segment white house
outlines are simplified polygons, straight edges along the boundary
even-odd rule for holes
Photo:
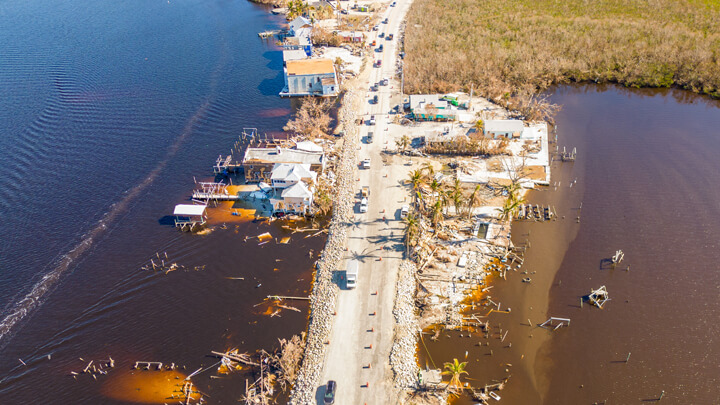
[[[273,212],[276,214],[287,214],[291,213],[300,214],[305,214],[310,213],[313,201],[313,193],[303,182],[299,182],[291,186],[278,191],[274,196],[269,199],[273,207]]]
[[[303,33],[302,29],[311,29],[312,25],[311,21],[305,17],[299,16],[293,20],[289,23],[289,27],[288,32],[290,36],[301,36]]]
[[[308,59],[304,60],[290,60],[285,62],[284,72],[285,86],[280,95],[289,97],[296,96],[335,96],[338,92],[338,87],[337,78],[333,61],[329,59]]]
[[[300,182],[303,182],[309,185],[314,184],[317,178],[317,173],[310,169],[310,164],[296,164],[278,163],[272,168],[271,178],[272,186],[276,191],[282,189],[288,188]]]
[[[485,137],[496,138],[520,138],[525,128],[522,120],[487,120],[484,124],[484,128],[483,132]]]

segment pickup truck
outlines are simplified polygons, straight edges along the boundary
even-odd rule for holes
[[[367,213],[368,209],[368,199],[366,198],[362,198],[360,205],[360,209],[359,209],[361,213]]]
[[[363,169],[370,169],[370,162],[371,162],[369,158],[367,158],[362,161],[361,165]]]
[[[369,195],[370,191],[369,186],[363,186],[361,189],[361,194],[363,198],[365,198],[369,197]]]

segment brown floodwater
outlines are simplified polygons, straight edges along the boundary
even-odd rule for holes
[[[545,223],[521,222],[513,223],[513,242],[519,245],[530,242],[523,267],[503,280],[493,280],[492,300],[512,309],[509,314],[493,313],[488,318],[493,328],[488,340],[465,332],[445,332],[436,344],[425,339],[430,355],[421,349],[421,363],[432,357],[436,365],[468,355],[467,382],[476,387],[510,376],[505,389],[500,392],[502,403],[521,404],[643,403],[657,400],[662,394],[664,403],[719,403],[720,345],[716,342],[720,329],[716,322],[720,300],[720,275],[714,269],[720,257],[716,245],[720,235],[720,193],[714,185],[719,177],[720,135],[720,110],[714,101],[678,90],[629,90],[613,86],[564,86],[554,90],[552,100],[564,107],[558,115],[558,146],[578,147],[578,160],[573,163],[554,163],[552,183],[559,186],[531,192],[528,197],[532,203],[555,205],[560,220]],[[611,299],[602,310],[580,302],[581,297],[605,284]],[[549,331],[536,326],[550,316],[571,318],[571,327]],[[625,260],[613,270],[601,263],[618,249],[624,250]],[[521,277],[532,277],[532,283],[522,283]],[[468,398],[460,398],[457,403],[473,403]]]

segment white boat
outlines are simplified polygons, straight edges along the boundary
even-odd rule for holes
[[[499,395],[492,391],[488,393],[489,396],[497,401],[498,401],[502,398]]]

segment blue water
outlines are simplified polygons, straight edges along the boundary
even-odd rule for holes
[[[178,233],[163,221],[175,204],[185,202],[193,186],[193,177],[207,178],[217,154],[227,154],[243,127],[256,127],[262,132],[280,131],[290,112],[290,103],[276,96],[282,87],[281,53],[272,42],[257,38],[257,32],[277,28],[285,21],[246,1],[144,1],[96,2],[82,1],[62,2],[0,2],[0,216],[4,230],[0,245],[0,388],[5,403],[100,403],[97,388],[67,388],[67,375],[85,349],[98,353],[113,340],[142,353],[160,353],[188,327],[157,325],[169,311],[184,310],[194,324],[213,321],[212,313],[227,304],[213,298],[215,285],[196,275],[166,283],[136,270],[157,252],[169,251],[189,263],[206,264],[223,253],[214,269],[220,272],[235,266],[236,274],[256,262],[269,266],[273,261],[268,253],[258,254],[217,233],[201,239]],[[188,352],[209,352],[210,348],[191,349],[177,348],[165,356],[188,362]],[[258,225],[246,224],[237,227],[236,234],[255,232]],[[311,262],[304,255],[295,272],[307,271]],[[219,292],[223,299],[235,299],[236,291]],[[238,339],[238,343],[261,342],[260,338]],[[40,359],[56,352],[46,366]],[[19,358],[23,357],[29,367],[20,367]],[[213,301],[204,310],[200,300]],[[319,242],[302,242],[317,248]],[[295,324],[304,324],[302,313]]]

